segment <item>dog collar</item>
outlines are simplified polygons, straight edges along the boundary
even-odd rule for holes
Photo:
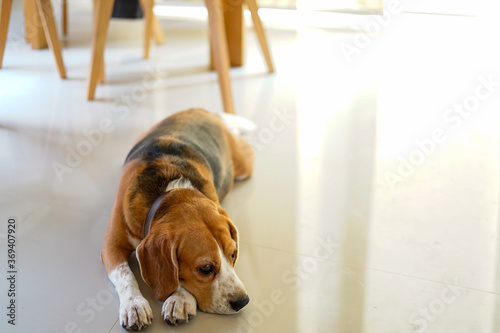
[[[144,226],[144,238],[148,235],[151,223],[156,212],[162,202],[167,195],[173,191],[174,190],[168,190],[158,197],[150,208],[147,215]]]

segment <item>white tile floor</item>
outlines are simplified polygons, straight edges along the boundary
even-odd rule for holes
[[[248,34],[246,67],[231,70],[237,112],[259,125],[251,140],[257,152],[254,178],[238,185],[223,203],[240,229],[241,253],[237,269],[249,292],[252,301],[239,315],[223,316],[200,313],[190,324],[170,328],[160,320],[160,308],[148,287],[141,281],[136,262],[132,264],[144,294],[152,303],[155,319],[148,332],[321,332],[386,333],[421,332],[500,333],[499,156],[500,53],[498,46],[498,24],[476,18],[433,15],[401,14],[393,17],[379,33],[361,37],[348,29],[320,30],[308,29],[268,31],[278,73],[267,76],[253,33]],[[179,20],[163,21],[167,43],[153,49],[151,60],[141,60],[141,22],[112,21],[106,55],[108,83],[98,86],[96,102],[84,100],[89,59],[90,6],[77,2],[71,9],[71,25],[64,52],[69,80],[59,80],[50,51],[32,51],[17,38],[22,32],[21,10],[17,3],[0,79],[0,207],[0,267],[7,276],[6,224],[9,216],[17,217],[18,274],[16,327],[7,324],[7,278],[0,279],[0,332],[124,332],[118,322],[118,299],[98,259],[122,163],[137,136],[165,116],[189,107],[202,107],[220,113],[221,105],[215,73],[206,71],[208,52],[204,24]],[[54,171],[55,163],[66,164],[70,151],[81,148],[103,121],[111,122],[111,130],[89,146],[88,155],[68,161],[74,165],[61,174]],[[342,52],[350,47],[354,52],[349,59]]]

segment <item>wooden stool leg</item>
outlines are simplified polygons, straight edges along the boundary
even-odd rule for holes
[[[153,14],[153,10],[154,0],[144,0],[144,7],[145,26],[144,47],[143,54],[143,58],[148,59],[149,57],[150,43],[152,36],[152,28]]]
[[[213,48],[215,66],[218,74],[218,78],[225,112],[234,114],[234,109],[229,72],[230,65],[227,44],[225,28],[221,8],[219,5],[219,1],[215,0],[205,0],[206,6],[208,11],[211,40]]]
[[[37,0],[37,5],[38,9],[42,22],[44,30],[49,46],[53,52],[56,62],[59,73],[61,78],[66,78],[66,73],[63,61],[61,47],[57,31],[53,12],[52,7],[50,0]]]
[[[274,68],[272,60],[268,46],[268,44],[265,33],[262,23],[258,14],[258,6],[256,0],[245,0],[249,10],[250,10],[252,19],[253,20],[254,28],[260,44],[260,46],[266,61],[269,73],[274,73]]]
[[[107,35],[107,31],[114,3],[114,0],[98,0],[94,10],[95,16],[95,20],[93,28],[91,59],[90,70],[87,93],[87,98],[90,100],[94,99],[95,92],[98,81],[102,73],[104,54],[104,49]]]
[[[160,24],[156,16],[153,11],[152,18],[152,24],[153,24],[152,28],[153,38],[154,38],[157,45],[163,44],[164,42],[164,37],[162,29]],[[139,0],[139,2],[143,10],[144,13],[145,11],[146,5],[145,0]]]
[[[3,58],[7,39],[7,35],[10,18],[11,11],[12,5],[12,0],[2,0],[0,10],[0,68],[2,68]]]
[[[68,32],[68,11],[67,0],[62,0],[62,34],[66,36]]]

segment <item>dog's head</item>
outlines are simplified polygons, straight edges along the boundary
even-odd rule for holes
[[[165,301],[181,285],[197,298],[198,306],[202,311],[223,314],[236,313],[248,303],[249,299],[244,286],[236,274],[234,266],[238,256],[238,232],[225,210],[218,205],[201,195],[188,190],[179,190],[169,196],[168,209],[166,214],[156,221],[147,237],[141,242],[136,251],[143,279],[154,291],[156,298],[161,301]]]

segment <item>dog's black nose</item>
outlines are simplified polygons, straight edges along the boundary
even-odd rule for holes
[[[231,307],[236,311],[236,312],[240,310],[249,303],[249,296],[247,295],[245,295],[245,297],[238,299],[240,300],[230,302]]]

